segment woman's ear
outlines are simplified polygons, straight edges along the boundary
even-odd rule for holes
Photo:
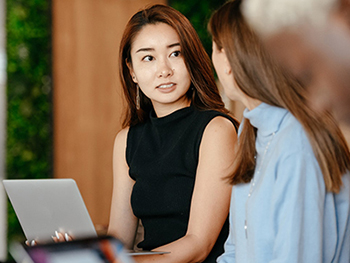
[[[125,61],[130,73],[130,74],[132,78],[134,83],[138,83],[136,76],[132,67],[132,64],[126,60],[127,61]]]
[[[231,66],[227,57],[226,52],[224,48],[222,48],[221,51],[223,53],[224,59],[224,64],[225,74],[230,75],[232,72]]]

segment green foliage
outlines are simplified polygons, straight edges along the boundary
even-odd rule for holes
[[[51,91],[51,8],[49,0],[7,0],[6,28],[7,32],[7,55],[8,59],[7,78],[7,152],[6,169],[7,177],[13,179],[47,178],[52,176],[52,114]],[[8,225],[8,240],[19,239],[24,239],[23,234],[11,205],[9,203]]]
[[[197,32],[209,56],[211,56],[212,45],[212,41],[207,29],[207,24],[213,11],[219,8],[222,4],[226,2],[226,0],[169,0],[169,5],[176,9],[186,16],[190,21]]]

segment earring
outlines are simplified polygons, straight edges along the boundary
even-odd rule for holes
[[[225,74],[228,74],[228,72],[226,68],[225,69]]]
[[[139,90],[139,86],[140,85],[136,84],[136,109],[139,110],[140,108],[140,97]]]

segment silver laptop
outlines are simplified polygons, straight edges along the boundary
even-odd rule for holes
[[[3,184],[8,196],[15,211],[27,240],[36,240],[39,242],[48,242],[52,241],[51,236],[55,236],[55,231],[59,231],[63,233],[67,233],[75,238],[97,237],[97,235],[93,224],[83,200],[76,183],[73,179],[42,179],[20,180],[3,180]]]

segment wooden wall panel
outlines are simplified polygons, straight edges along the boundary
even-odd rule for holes
[[[53,53],[54,105],[54,177],[59,178],[72,178],[76,180],[93,221],[96,226],[106,226],[108,222],[112,187],[112,148],[115,135],[121,127],[121,119],[123,108],[123,103],[118,75],[118,55],[119,43],[125,25],[133,13],[150,3],[165,3],[165,1],[149,0],[52,0],[53,18]]]

